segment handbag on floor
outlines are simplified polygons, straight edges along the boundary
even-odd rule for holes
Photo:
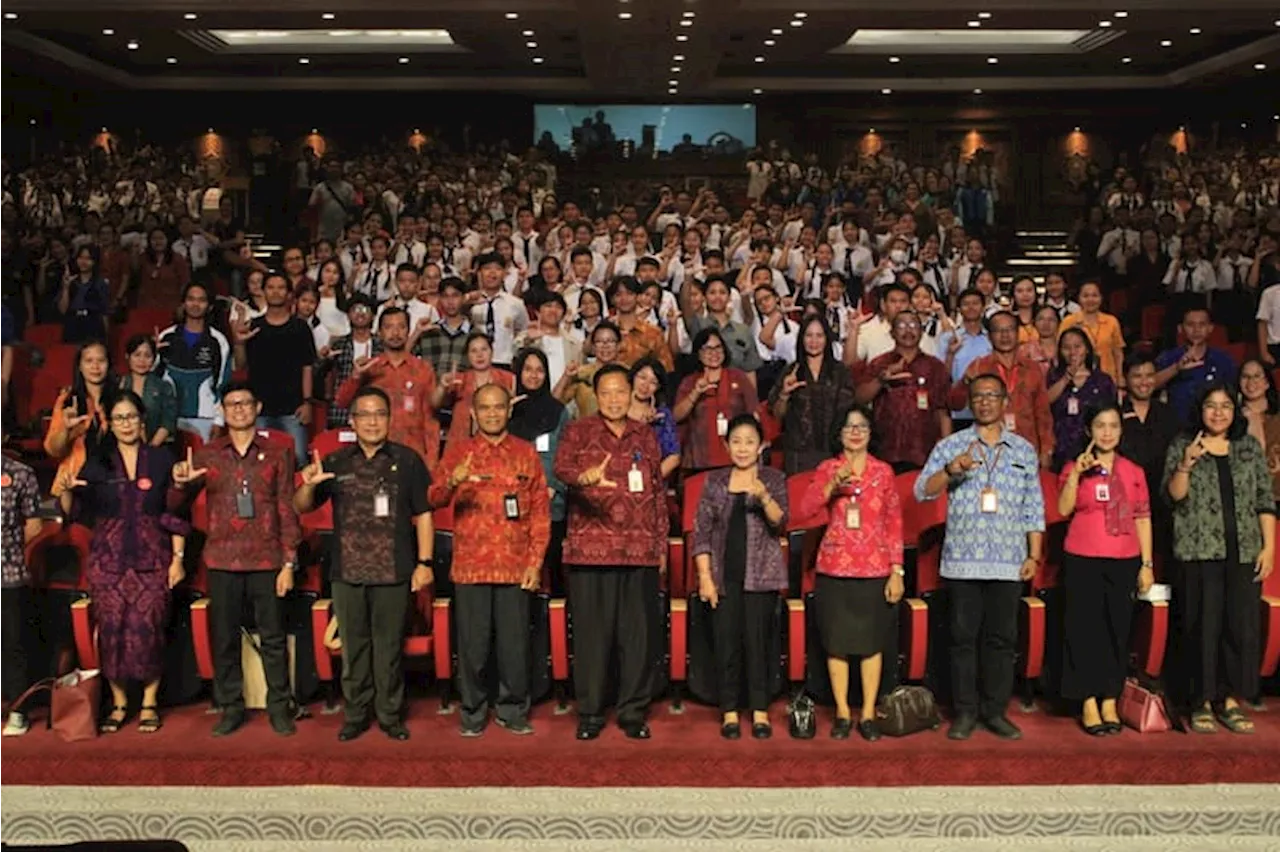
[[[927,687],[902,685],[898,687],[881,700],[876,715],[881,731],[888,736],[901,737],[927,730],[935,730],[940,727],[941,721],[933,693]]]
[[[1172,726],[1163,695],[1157,690],[1142,684],[1135,678],[1131,677],[1126,679],[1118,704],[1118,714],[1124,723],[1140,733],[1168,732]]]
[[[799,739],[813,739],[816,734],[816,720],[815,705],[813,701],[808,695],[801,691],[792,698],[787,707],[789,732],[792,738]]]
[[[100,670],[85,670],[77,669],[63,676],[46,678],[29,687],[11,706],[11,711],[20,711],[29,698],[45,690],[50,691],[50,707],[45,726],[51,728],[67,743],[96,738],[98,731],[98,714],[100,705],[101,683]]]

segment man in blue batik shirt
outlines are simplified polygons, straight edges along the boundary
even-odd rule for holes
[[[950,603],[951,663],[955,715],[947,736],[956,740],[967,740],[980,720],[989,731],[1004,739],[1019,739],[1022,733],[1005,715],[1013,688],[1018,606],[1024,583],[1034,577],[1040,560],[1045,520],[1037,454],[1030,442],[1003,427],[1008,392],[999,375],[986,374],[976,377],[969,386],[969,402],[975,418],[974,425],[946,437],[934,447],[916,483],[914,496],[924,502],[948,493],[946,532],[940,575],[946,580]]]

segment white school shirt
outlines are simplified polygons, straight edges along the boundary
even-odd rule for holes
[[[1182,260],[1172,262],[1162,282],[1170,293],[1204,293],[1218,289],[1218,277],[1208,260],[1200,259],[1191,264]]]

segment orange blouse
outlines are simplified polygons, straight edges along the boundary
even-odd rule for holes
[[[52,438],[63,431],[65,422],[64,409],[69,403],[71,396],[71,390],[68,386],[60,391],[53,408],[52,414],[43,445],[46,453],[60,462],[51,491],[51,496],[58,497],[62,492],[59,482],[64,471],[69,471],[73,474],[78,473],[83,466],[87,457],[86,438],[91,429],[98,431],[105,431],[107,427],[107,414],[100,404],[93,404],[92,418],[71,430],[71,440],[63,455],[59,456],[54,453],[52,447]]]
[[[1068,315],[1061,323],[1059,329],[1059,336],[1068,329],[1077,326],[1085,332],[1092,344],[1101,370],[1109,375],[1118,387],[1122,376],[1122,354],[1125,344],[1120,323],[1113,315],[1101,312],[1097,313],[1097,324],[1094,328],[1084,322],[1085,313],[1081,312]]]

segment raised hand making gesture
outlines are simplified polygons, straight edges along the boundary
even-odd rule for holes
[[[331,480],[335,478],[335,474],[324,470],[318,450],[312,450],[312,462],[303,468],[301,472],[303,484],[309,487],[314,487],[325,481]]]
[[[618,484],[606,478],[605,471],[612,457],[612,453],[606,453],[602,461],[598,465],[585,469],[578,479],[579,485],[586,487],[597,486],[603,488],[616,488]]]
[[[188,447],[185,461],[176,462],[172,469],[172,478],[174,483],[178,485],[186,485],[204,476],[207,472],[208,468],[195,468],[193,461],[193,449]]]

